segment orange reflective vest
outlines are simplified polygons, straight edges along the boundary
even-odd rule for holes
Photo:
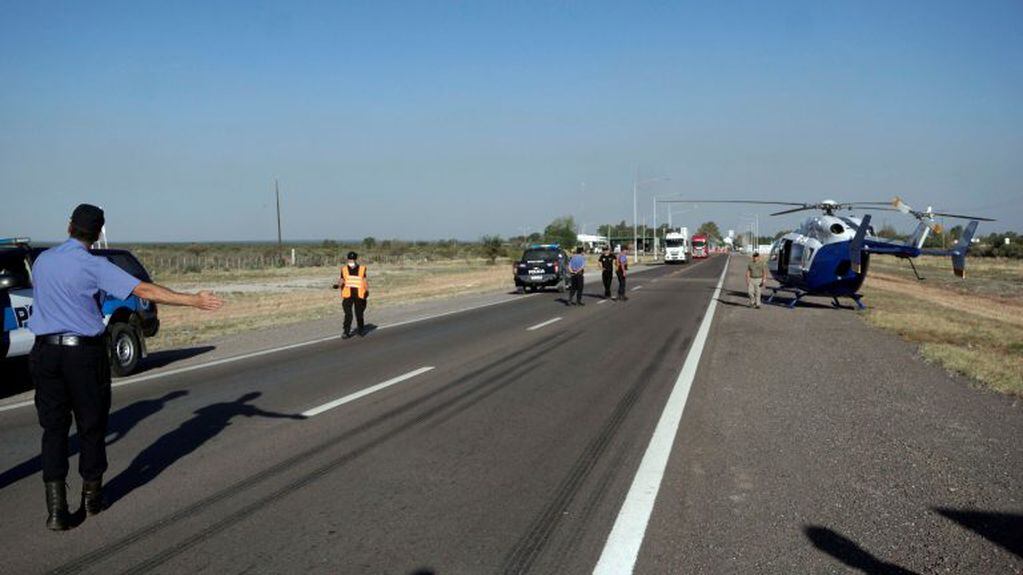
[[[357,297],[361,299],[366,299],[368,291],[368,283],[366,279],[366,266],[357,266],[356,275],[351,275],[348,265],[343,265],[341,269],[342,286],[341,293],[341,297],[346,299],[352,297],[352,289],[357,290]]]

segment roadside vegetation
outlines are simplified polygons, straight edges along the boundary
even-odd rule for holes
[[[866,301],[870,307],[865,317],[870,324],[895,332],[904,338],[920,345],[920,353],[925,359],[1001,392],[1023,397],[1023,260],[993,257],[972,257],[968,259],[966,280],[962,280],[953,276],[948,258],[925,257],[916,260],[917,267],[925,281],[917,281],[907,262],[881,257],[873,257],[865,289]]]

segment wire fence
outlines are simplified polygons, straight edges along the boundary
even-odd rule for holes
[[[265,254],[167,254],[136,252],[137,256],[153,275],[198,273],[210,271],[254,271],[290,267],[334,267],[342,265],[346,260],[346,254],[304,253],[296,249],[293,260],[290,252],[283,257]],[[384,265],[400,267],[423,265],[432,263],[459,262],[468,265],[484,265],[490,263],[490,259],[475,257],[435,257],[428,254],[360,254],[360,261],[374,265]],[[496,263],[503,263],[508,259],[500,256]]]

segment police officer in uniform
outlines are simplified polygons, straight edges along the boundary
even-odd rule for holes
[[[571,282],[568,297],[569,304],[572,304],[581,306],[585,305],[582,300],[584,284],[584,276],[586,259],[585,258],[582,247],[577,247],[574,255],[570,258],[568,266]],[[572,301],[575,296],[575,302]]]
[[[615,260],[615,256],[610,252],[610,246],[605,245],[598,259],[602,269],[602,279],[604,290],[604,299],[611,298],[611,287]]]
[[[628,269],[628,248],[623,248],[618,255],[615,262],[615,267],[618,284],[618,301],[625,301],[628,299],[626,295],[626,277]]]
[[[89,248],[99,237],[104,223],[103,210],[84,203],[74,210],[68,228],[69,240],[40,254],[33,266],[34,304],[28,327],[37,336],[29,358],[38,419],[43,431],[41,456],[48,514],[46,525],[50,530],[64,530],[70,527],[65,480],[68,474],[68,435],[73,416],[80,443],[79,472],[83,480],[81,505],[89,516],[103,510],[102,477],[107,468],[105,441],[111,398],[109,355],[100,291],[124,300],[132,294],[157,303],[191,306],[207,310],[217,310],[223,302],[209,291],[196,294],[179,293],[155,284],[142,282],[102,257],[90,255]]]
[[[352,337],[351,327],[352,323],[353,308],[358,330],[357,334],[361,337],[365,335],[364,312],[367,306],[368,292],[368,282],[366,276],[366,267],[358,263],[358,254],[353,251],[348,253],[346,265],[342,266],[339,283],[334,285],[334,289],[341,288],[342,306],[344,314],[343,327],[343,339]]]

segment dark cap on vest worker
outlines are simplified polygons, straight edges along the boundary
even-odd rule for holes
[[[358,259],[358,255],[356,252],[352,251],[347,254],[347,259],[352,260],[356,260]]]
[[[105,223],[104,214],[103,210],[98,207],[88,204],[81,204],[76,207],[71,216],[70,223],[84,232],[95,235],[99,235]]]

